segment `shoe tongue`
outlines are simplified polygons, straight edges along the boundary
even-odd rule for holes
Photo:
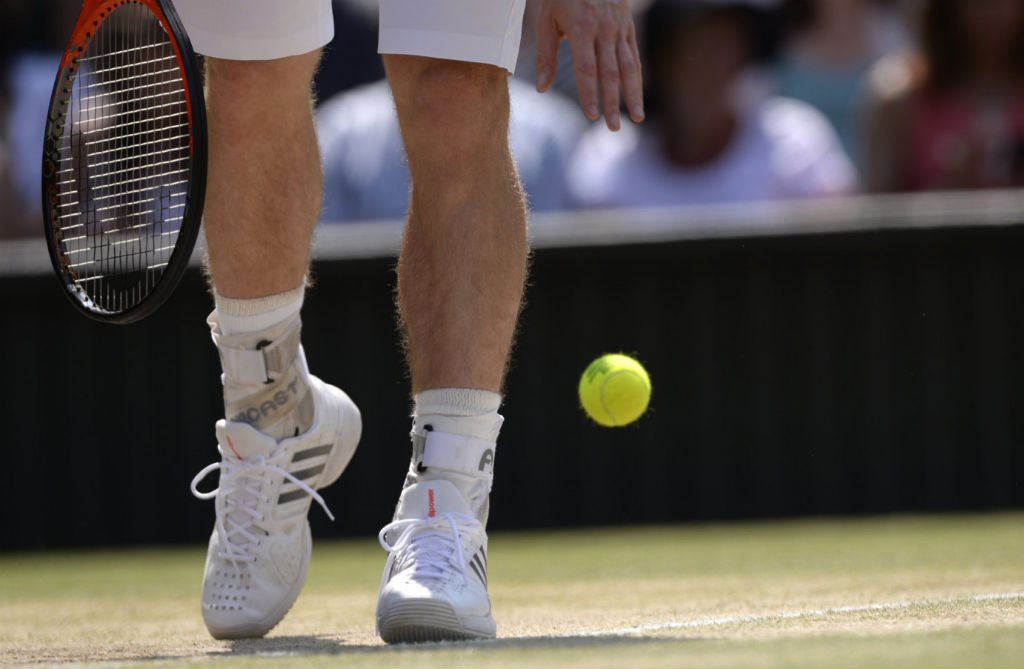
[[[216,434],[222,455],[226,458],[237,458],[243,461],[255,456],[261,456],[269,457],[277,446],[276,440],[264,435],[248,425],[241,423],[230,423],[221,419],[216,426]]]
[[[412,484],[402,492],[396,512],[395,519],[431,518],[447,513],[460,513],[473,515],[469,505],[457,488],[449,481],[442,479],[422,481]]]

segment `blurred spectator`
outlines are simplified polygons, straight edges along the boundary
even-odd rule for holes
[[[786,0],[783,5],[788,26],[789,37],[778,62],[776,73],[778,94],[807,102],[825,114],[837,132],[847,154],[857,159],[859,150],[858,113],[862,106],[863,84],[869,69],[884,56],[904,50],[910,45],[907,32],[899,18],[886,3],[875,0]]]
[[[584,206],[644,206],[760,200],[850,193],[856,186],[856,174],[827,120],[817,110],[800,101],[763,95],[752,83],[752,11],[748,4],[735,0],[656,0],[645,16],[645,80],[648,85],[648,120],[638,127],[626,123],[618,134],[594,128],[583,136],[569,172],[570,186],[577,201]]]
[[[30,229],[30,219],[23,200],[14,185],[14,165],[11,154],[2,136],[0,136],[0,239],[27,235],[31,232],[38,232],[39,228]],[[5,96],[0,91],[0,124],[5,116],[3,108],[6,104]]]
[[[41,167],[42,141],[53,84],[60,58],[60,52],[25,50],[14,55],[6,68],[5,76],[8,89],[11,95],[7,116],[0,128],[11,152],[13,185],[22,207],[29,210],[29,217],[41,226]],[[23,234],[37,234],[42,228],[32,224]]]
[[[73,26],[81,3],[76,0],[0,0],[3,19],[0,23],[0,98],[6,99],[0,111],[0,155],[0,163],[6,162],[6,170],[0,164],[0,204],[3,208],[0,218],[0,236],[28,236],[41,234],[41,160],[42,140],[50,96],[61,52]]]
[[[407,212],[409,193],[409,175],[403,152],[397,117],[387,82],[383,80],[336,95],[322,104],[316,115],[324,169],[324,200],[321,218],[328,222],[403,218]],[[585,124],[585,119],[572,103],[556,92],[537,93],[534,87],[517,79],[510,78],[511,107],[510,142],[530,206],[535,211],[565,209],[570,205],[565,177],[568,159]]]
[[[379,8],[377,0],[332,0],[335,37],[323,50],[323,56],[315,77],[317,95],[321,100],[325,100],[342,91],[383,78],[385,74],[381,60],[377,52],[377,24]]]
[[[11,154],[4,135],[0,133],[0,239],[18,235],[23,224],[19,213],[20,209],[16,193],[13,187]],[[4,127],[9,105],[6,82],[4,77],[0,76],[0,127]],[[5,70],[8,58],[5,53],[0,52],[0,75]]]
[[[887,191],[1016,186],[1024,184],[1024,0],[927,0],[922,11],[920,49],[917,53],[885,59],[871,72],[864,155],[866,187],[873,191]]]

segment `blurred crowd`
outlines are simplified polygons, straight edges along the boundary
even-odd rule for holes
[[[534,90],[533,0],[529,0],[518,70],[511,80],[511,142],[532,210],[549,211],[601,207],[642,207],[836,196],[864,192],[1013,187],[1024,182],[1024,0],[636,0],[638,39],[644,65],[648,120],[613,133],[585,119],[576,104],[571,59],[564,48],[554,89],[542,95]],[[376,49],[375,0],[335,0],[336,35],[317,78],[317,118],[325,173],[323,219],[332,222],[401,218],[405,211],[409,187],[396,116]],[[36,234],[39,229],[39,159],[42,130],[57,60],[79,3],[75,0],[0,0],[0,202],[0,237]]]

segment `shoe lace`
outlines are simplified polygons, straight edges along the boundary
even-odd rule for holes
[[[221,548],[218,557],[229,560],[237,567],[239,562],[253,562],[256,558],[254,551],[260,543],[258,532],[265,536],[269,533],[258,525],[266,519],[260,510],[260,505],[270,502],[270,497],[262,491],[264,482],[271,476],[278,475],[295,484],[321,506],[332,522],[334,517],[323,499],[314,489],[281,467],[269,462],[262,455],[243,460],[233,460],[227,459],[213,463],[202,469],[193,479],[190,487],[193,495],[199,499],[216,498],[216,528]],[[218,468],[221,472],[219,487],[209,492],[198,491],[199,483]]]
[[[468,583],[468,569],[463,548],[463,539],[481,541],[484,533],[483,526],[476,517],[463,513],[450,512],[441,514],[433,518],[422,519],[418,518],[397,520],[384,526],[379,533],[378,538],[381,545],[389,554],[382,581],[382,588],[393,572],[412,569],[414,576],[432,579],[445,579],[453,570],[461,574],[464,583]],[[389,541],[389,535],[393,537],[393,541]]]

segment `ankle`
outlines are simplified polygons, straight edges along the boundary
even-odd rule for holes
[[[497,437],[504,419],[497,411],[501,400],[500,395],[486,391],[448,388],[424,391],[416,395],[413,419],[412,441],[413,451],[406,486],[422,481],[444,479],[454,484],[467,500],[480,521],[486,524],[489,508],[488,497],[492,486]]]
[[[248,299],[228,298],[215,291],[214,295],[216,316],[221,333],[227,336],[256,335],[277,325],[291,320],[300,313],[304,298],[304,284],[292,290],[269,296]]]
[[[414,398],[413,433],[422,435],[429,431],[459,435],[495,443],[504,419],[498,412],[501,402],[501,396],[496,393],[483,390],[464,388],[440,388],[419,392]]]
[[[298,435],[308,430],[314,421],[314,409],[308,370],[300,342],[301,322],[296,306],[301,306],[301,294],[286,304],[267,298],[260,298],[269,309],[238,314],[238,304],[228,306],[236,310],[224,317],[220,312],[224,299],[218,300],[218,308],[210,315],[208,322],[221,359],[225,415],[230,422],[245,422],[261,432],[278,440]],[[227,335],[222,321],[234,319],[235,328],[242,322],[245,331]],[[256,307],[248,300],[230,300],[235,303],[251,303],[241,307]]]
[[[496,393],[476,389],[454,388],[441,388],[420,392],[415,397],[412,434],[413,450],[410,474],[415,476],[429,470],[437,474],[449,472],[464,477],[476,478],[486,482],[486,488],[490,491],[497,437],[504,419],[497,411],[502,398]]]

